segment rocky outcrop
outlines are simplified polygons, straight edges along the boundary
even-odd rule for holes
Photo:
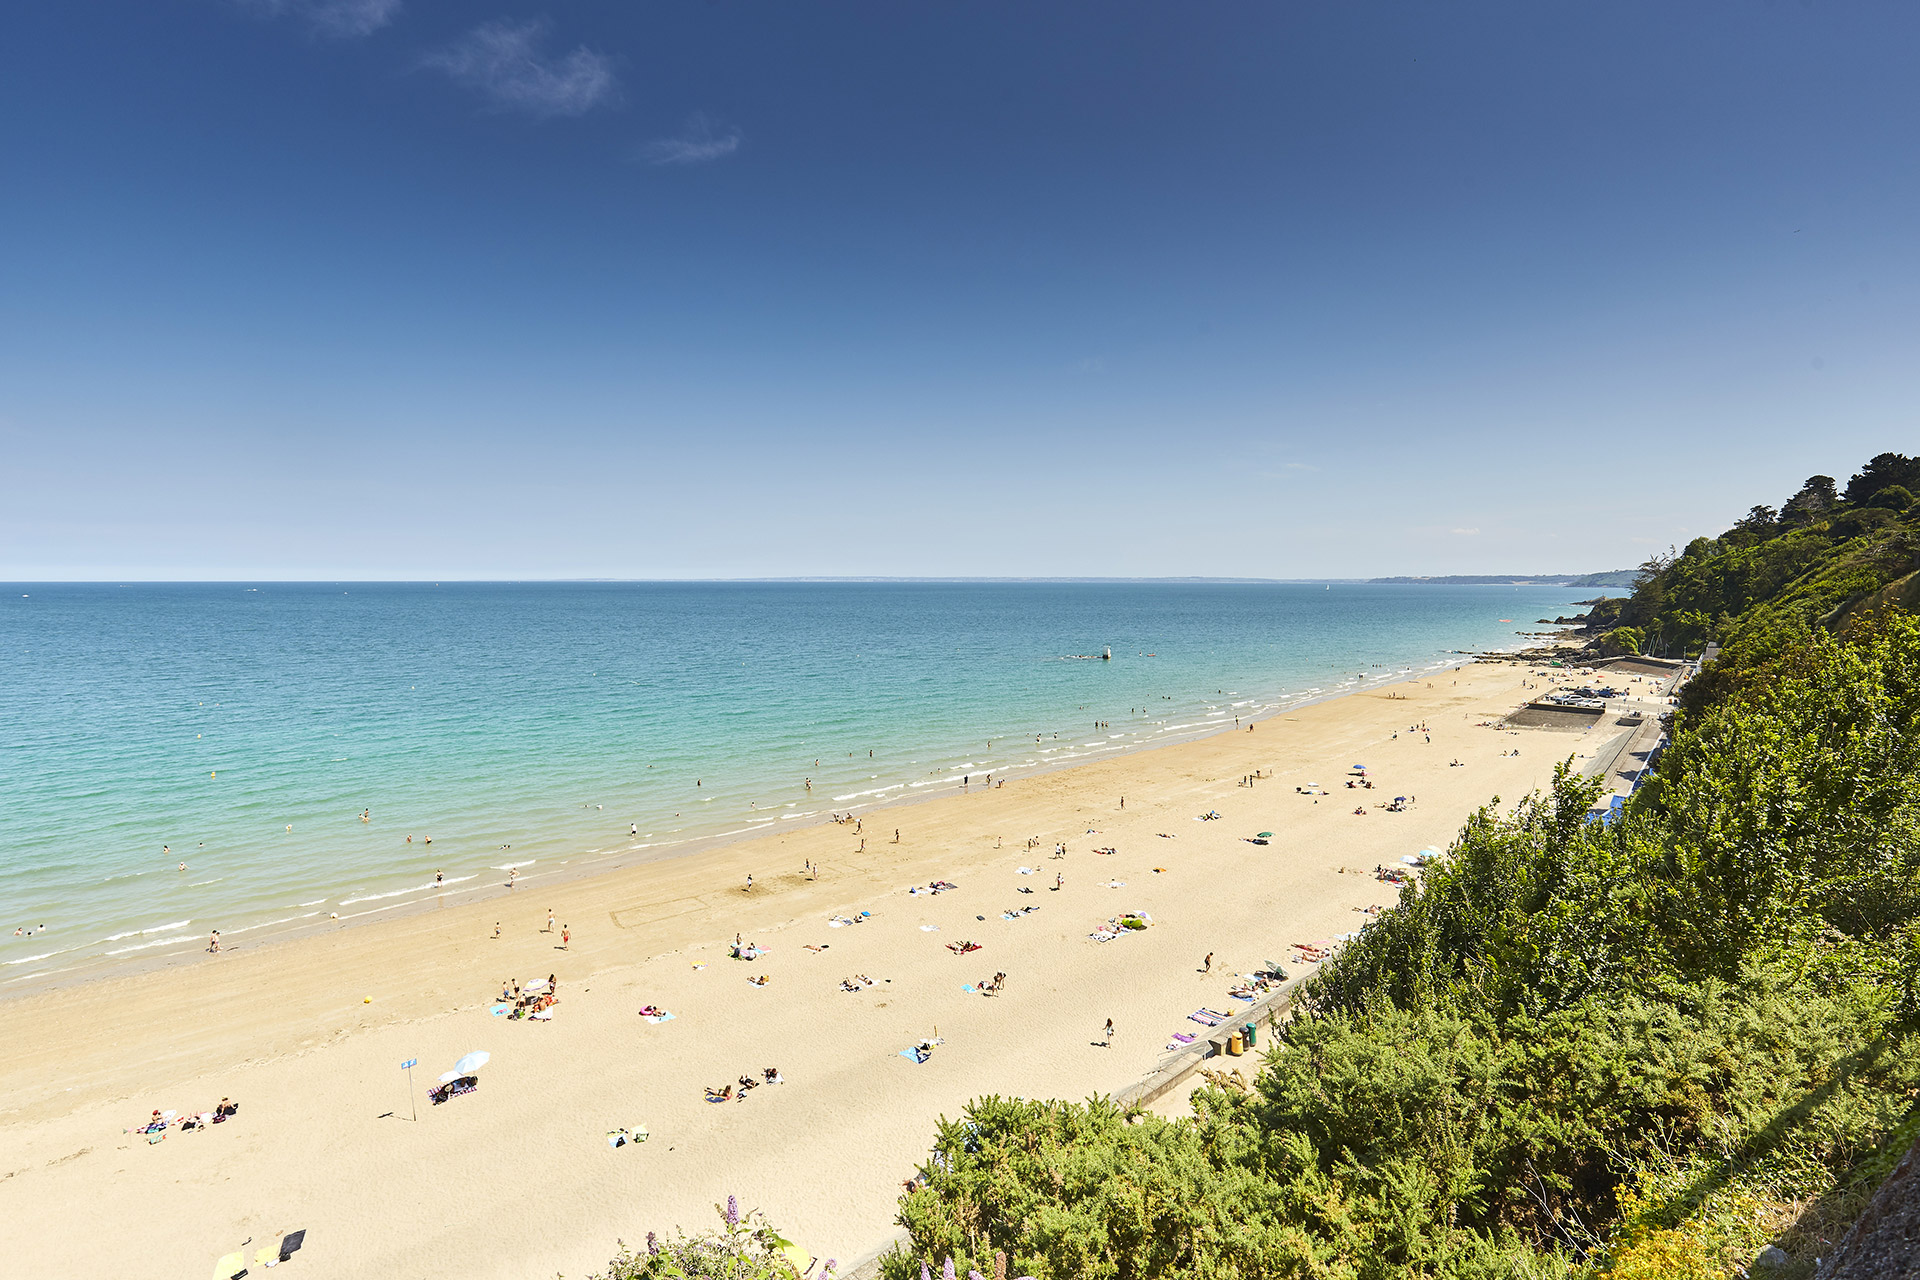
[[[1821,1261],[1819,1272],[1820,1280],[1913,1280],[1920,1277],[1920,1140],[1915,1143],[1881,1187],[1836,1250]]]

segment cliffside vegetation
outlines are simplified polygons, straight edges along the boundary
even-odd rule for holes
[[[1920,565],[1920,510],[1912,496],[1920,487],[1920,458],[1885,452],[1871,460],[1841,488],[1831,476],[1813,476],[1779,508],[1757,506],[1718,538],[1700,538],[1643,564],[1630,596],[1598,601],[1589,610],[1587,627],[1610,652],[1645,652],[1674,657],[1699,655],[1710,640],[1721,644],[1720,659],[1690,686],[1683,705],[1691,711],[1718,701],[1819,625],[1840,629],[1878,604],[1920,604],[1920,585],[1911,578]]]
[[[1445,858],[1305,988],[1298,1013],[1249,1085],[1221,1075],[1193,1095],[1191,1117],[1168,1120],[1108,1104],[981,1098],[939,1130],[923,1184],[901,1201],[911,1245],[888,1261],[886,1275],[903,1280],[952,1256],[963,1271],[1005,1250],[1016,1272],[1041,1277],[1318,1277],[1381,1280],[1416,1277],[1733,1277],[1777,1244],[1780,1276],[1808,1276],[1920,1124],[1920,624],[1896,608],[1920,547],[1911,519],[1920,461],[1883,454],[1844,487],[1817,476],[1777,512],[1759,507],[1729,533],[1650,564],[1611,621],[1679,650],[1719,638],[1724,654],[1691,696],[1658,778],[1609,826],[1587,820],[1597,786],[1562,769],[1548,792],[1475,814]]]

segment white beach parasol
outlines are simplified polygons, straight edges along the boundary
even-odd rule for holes
[[[454,1069],[459,1075],[469,1075],[476,1072],[490,1061],[490,1053],[486,1051],[473,1051],[463,1057],[456,1062]]]

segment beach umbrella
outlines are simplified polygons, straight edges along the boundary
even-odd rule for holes
[[[490,1053],[486,1051],[473,1051],[463,1057],[456,1062],[454,1069],[458,1075],[469,1075],[474,1073],[490,1061]]]
[[[462,1074],[458,1069],[454,1069],[441,1074],[438,1078],[439,1083],[446,1084],[461,1078]]]

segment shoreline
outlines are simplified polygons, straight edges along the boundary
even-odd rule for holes
[[[22,995],[8,1004],[22,1035],[0,1070],[0,1222],[0,1248],[46,1274],[184,1273],[249,1237],[308,1227],[308,1255],[344,1274],[505,1277],[601,1269],[620,1239],[710,1225],[712,1203],[737,1193],[813,1254],[851,1260],[886,1241],[899,1179],[924,1158],[937,1118],[986,1093],[1065,1098],[1121,1091],[1166,1063],[1189,1010],[1235,1008],[1224,987],[1300,941],[1339,937],[1398,895],[1369,869],[1450,839],[1475,807],[1540,787],[1580,740],[1480,727],[1524,702],[1525,662],[1463,659],[1466,665],[1290,708],[1253,726],[909,804],[863,854],[847,830],[825,823],[521,893],[415,913],[185,964]],[[493,1052],[477,1095],[409,1117],[403,1059],[429,1074],[477,1047]],[[154,1108],[198,1108],[226,1095],[243,1104],[236,1123],[151,1146],[122,1129]],[[552,970],[562,993],[550,1025],[489,1016],[502,976],[543,977]],[[776,1064],[788,1082],[726,1107],[703,1106],[700,1087]],[[1149,912],[1152,929],[1102,944],[1087,931],[1122,909]],[[654,1133],[647,1146],[612,1152],[603,1134],[639,1123]],[[1383,789],[1347,793],[1337,785],[1354,761],[1368,762]],[[945,1041],[924,1066],[901,1060],[899,1049],[933,1033]],[[767,951],[752,965],[726,955],[736,933]],[[962,988],[1000,970],[1009,988],[989,999]],[[119,1231],[97,1231],[101,1197],[121,1205]],[[633,1015],[645,1003],[672,1008],[677,1020],[652,1026]],[[543,930],[548,907],[573,931],[569,949]],[[1399,789],[1418,798],[1404,814],[1378,811]],[[947,944],[971,939],[987,948],[968,965]],[[937,878],[959,886],[937,897],[907,891]],[[1093,1034],[1110,1015],[1122,1034],[1108,1047]],[[1308,780],[1336,788],[1315,801],[1295,789]],[[846,974],[869,974],[872,988],[844,993]]]
[[[244,953],[336,934],[343,930],[376,926],[436,911],[465,908],[487,901],[504,903],[536,880],[551,889],[659,862],[698,857],[755,840],[833,825],[833,818],[818,816],[776,831],[771,823],[609,851],[575,850],[559,865],[579,864],[566,871],[542,871],[518,881],[518,888],[509,889],[505,881],[434,893],[336,919],[320,919],[317,911],[294,922],[286,920],[242,924],[231,930],[222,929],[223,955]],[[58,969],[35,971],[0,980],[0,1008],[20,997],[160,971],[181,969],[210,960],[205,931],[182,932],[179,950],[159,951],[164,942],[155,943],[156,954],[121,960],[106,956]],[[1427,667],[1401,669],[1333,690],[1279,696],[1260,704],[1256,723],[1308,707],[1483,662],[1507,660],[1530,645],[1525,638],[1507,651],[1435,651],[1440,660]],[[1042,776],[1214,738],[1231,730],[1225,726],[1209,725],[1178,737],[1127,742],[1088,758],[1084,755],[991,771],[1003,782]],[[886,797],[834,811],[862,817],[922,805],[968,792],[954,784],[921,794]],[[291,923],[286,927],[234,946],[225,945],[228,936]],[[899,790],[913,784],[896,783],[882,790]]]

